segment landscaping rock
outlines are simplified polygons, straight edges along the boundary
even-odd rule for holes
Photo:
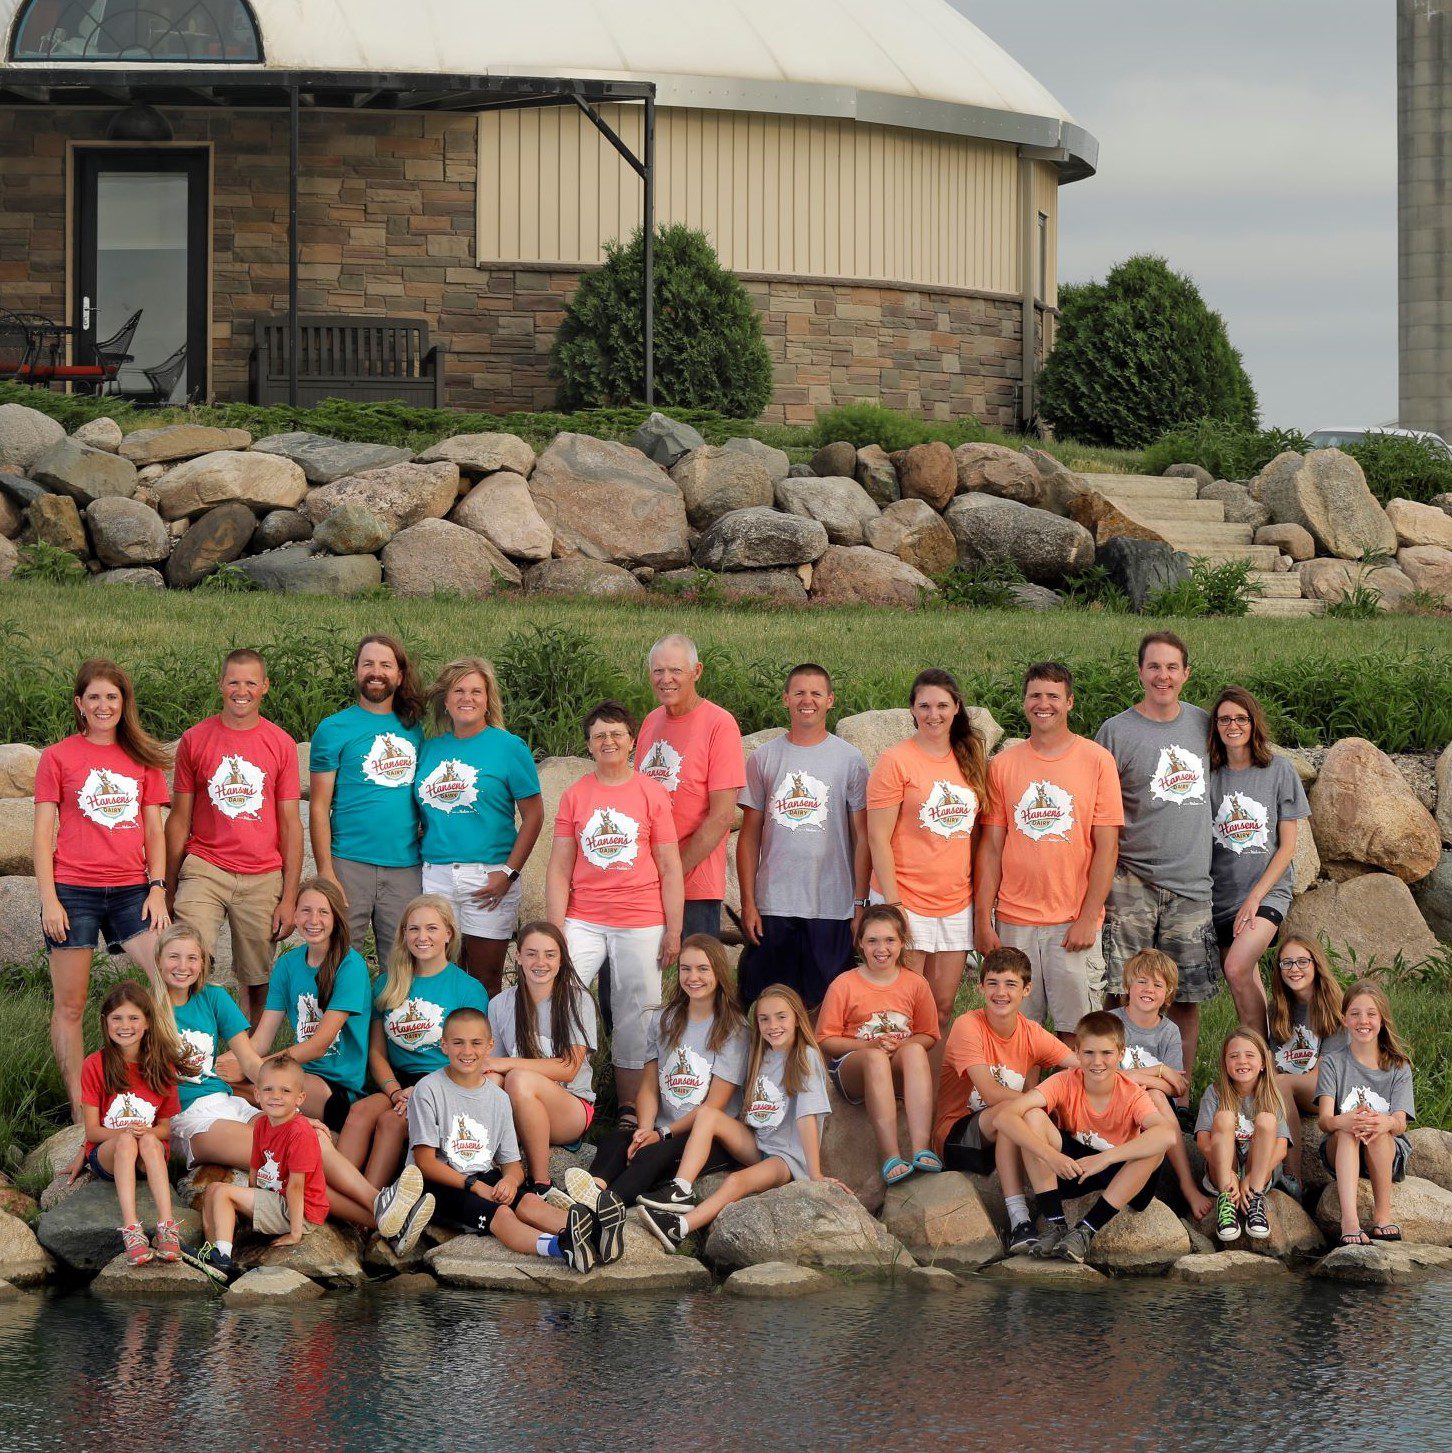
[[[865,543],[874,549],[894,555],[929,577],[942,574],[957,563],[957,542],[949,526],[923,499],[901,499],[888,504],[877,517],[868,521],[865,528]]]
[[[341,440],[309,431],[296,431],[267,436],[252,446],[254,452],[273,454],[292,460],[302,468],[310,485],[321,486],[350,475],[411,460],[414,456],[409,449],[384,444]]]
[[[1270,519],[1270,511],[1267,506],[1254,498],[1244,484],[1223,480],[1200,486],[1197,497],[1202,500],[1216,500],[1223,503],[1226,523],[1248,525],[1255,529],[1266,526]]]
[[[56,420],[28,406],[15,404],[0,404],[0,469],[26,475],[36,459],[65,437],[65,430]]]
[[[1272,753],[1287,760],[1295,770],[1304,787],[1308,789],[1316,781],[1318,774],[1318,766],[1311,759],[1310,755],[1303,749],[1272,744],[1271,749]]]
[[[138,472],[133,464],[111,452],[90,447],[71,438],[63,438],[35,460],[30,469],[31,478],[55,492],[70,497],[83,507],[101,498],[128,498],[135,492]]]
[[[1407,1165],[1408,1176],[1427,1181],[1452,1193],[1452,1132],[1437,1128],[1414,1125],[1406,1134],[1412,1150]]]
[[[188,527],[172,549],[166,564],[166,577],[172,588],[193,588],[222,564],[237,560],[248,547],[255,527],[255,517],[247,504],[233,500],[209,510]]]
[[[1245,1250],[1230,1249],[1209,1253],[1192,1253],[1178,1259],[1170,1269],[1170,1276],[1176,1280],[1202,1286],[1252,1282],[1285,1277],[1288,1273],[1285,1265],[1277,1259]]]
[[[703,533],[695,549],[694,562],[700,568],[718,571],[747,570],[816,562],[829,545],[826,529],[817,521],[782,513],[770,508],[752,508],[732,512],[716,521]]]
[[[866,525],[879,517],[879,510],[863,487],[854,480],[846,477],[821,477],[812,479],[784,480],[776,488],[776,502],[778,509],[797,516],[818,520],[826,530],[830,542],[837,545],[862,546]]]
[[[377,587],[383,581],[383,571],[378,558],[371,556],[339,557],[313,553],[311,544],[294,544],[238,561],[238,567],[262,589],[288,593],[327,595],[343,597],[359,595]]]
[[[0,581],[11,579],[19,563],[18,549],[9,538],[0,537]]]
[[[1369,741],[1353,737],[1336,742],[1325,755],[1317,780],[1309,792],[1312,826],[1323,863],[1351,863],[1365,869],[1382,869],[1411,884],[1427,876],[1438,864],[1442,840],[1435,819],[1419,802],[1392,761]]]
[[[1188,1231],[1164,1203],[1156,1199],[1142,1212],[1123,1210],[1092,1239],[1088,1261],[1097,1269],[1119,1275],[1154,1276],[1163,1274],[1178,1260],[1192,1252]],[[1093,1196],[1065,1202],[1066,1218],[1070,1226],[1074,1226],[1093,1203]]]
[[[883,508],[901,500],[901,490],[896,468],[888,454],[877,445],[869,445],[857,450],[856,461],[852,476],[863,488],[874,503]]]
[[[0,1181],[0,1211],[6,1212],[27,1224],[37,1216],[40,1208],[36,1199],[10,1184],[7,1178]]]
[[[1385,513],[1395,532],[1398,546],[1435,546],[1452,551],[1452,516],[1432,505],[1415,502],[1404,498],[1397,498],[1390,501],[1385,508]]]
[[[1448,744],[1438,756],[1435,767],[1436,799],[1436,817],[1444,843],[1452,844],[1452,744]]]
[[[479,433],[455,435],[441,440],[418,456],[418,463],[450,462],[456,464],[461,472],[475,478],[506,471],[528,478],[535,465],[535,454],[530,445],[513,433],[492,431]]]
[[[631,446],[661,467],[668,470],[687,453],[705,446],[705,439],[692,425],[673,419],[659,412],[654,412],[632,433]]]
[[[45,488],[20,475],[0,470],[0,495],[17,512],[21,512],[37,498],[49,493]],[[12,530],[6,529],[3,533],[10,534]]]
[[[788,570],[753,570],[708,576],[714,588],[726,600],[760,600],[782,605],[805,605],[808,599],[806,587],[798,573]]]
[[[1008,586],[1008,591],[1013,601],[1014,608],[1025,610],[1040,611],[1056,610],[1062,606],[1064,597],[1059,593],[1047,587],[1026,583],[1016,583]]]
[[[980,492],[1034,506],[1039,504],[1043,493],[1042,476],[1034,462],[1011,448],[989,443],[969,442],[952,451],[956,467],[957,491],[961,493]]]
[[[1159,591],[1191,579],[1191,566],[1189,556],[1162,542],[1118,536],[1102,542],[1097,550],[1097,563],[1105,568],[1113,582],[1128,595],[1136,610],[1143,610],[1148,600]]]
[[[177,1204],[186,1205],[197,1211],[201,1210],[207,1185],[215,1184],[229,1184],[244,1188],[248,1182],[248,1172],[241,1169],[207,1164],[200,1164],[190,1169],[174,1182],[173,1194]]]
[[[1212,484],[1215,480],[1208,470],[1199,465],[1191,463],[1178,463],[1167,468],[1164,472],[1166,477],[1194,479],[1198,488]]]
[[[548,815],[557,812],[560,799],[566,789],[593,771],[593,763],[586,757],[547,757],[537,765],[544,810],[549,821],[555,820]],[[521,873],[521,922],[526,923],[542,918],[546,910],[545,877],[550,848],[542,834]],[[0,879],[0,893],[4,880]]]
[[[723,1291],[731,1295],[755,1299],[788,1299],[831,1291],[839,1285],[833,1278],[819,1271],[787,1262],[768,1262],[745,1267],[732,1273],[724,1282]]]
[[[913,735],[915,727],[911,711],[904,707],[871,710],[842,717],[837,723],[836,734],[859,750],[866,760],[870,771],[874,767],[883,752]],[[1004,731],[988,709],[970,705],[967,709],[970,722],[982,738],[987,752],[992,753],[1003,739]]]
[[[279,508],[293,508],[301,504],[308,492],[306,477],[300,465],[276,455],[226,450],[188,459],[169,470],[152,486],[157,496],[159,513],[168,520],[194,517],[219,504],[236,500],[259,513]]]
[[[13,798],[0,798],[0,873],[8,875],[27,875],[33,873],[33,846],[34,804],[28,800]]]
[[[745,453],[706,445],[693,450],[678,460],[670,470],[670,476],[681,490],[689,522],[693,528],[704,529],[724,515],[738,509],[769,506],[773,503],[773,479],[765,464]]]
[[[6,492],[0,491],[0,537],[4,537],[7,541],[19,534],[24,524],[24,515],[22,509]]]
[[[360,1243],[358,1234],[352,1229],[330,1221],[307,1233],[298,1245],[280,1246],[271,1241],[251,1245],[238,1252],[238,1262],[246,1269],[265,1267],[286,1269],[330,1287],[357,1287],[367,1280],[359,1259]]]
[[[506,556],[523,561],[548,561],[552,552],[553,532],[539,514],[524,476],[511,471],[500,471],[485,478],[460,500],[448,517],[452,521],[481,535]]]
[[[520,570],[483,537],[459,525],[430,517],[401,531],[383,549],[381,558],[385,583],[398,595],[410,597],[449,594],[471,599],[484,598],[494,594],[501,584],[517,586],[523,581]]]
[[[1266,1240],[1241,1244],[1241,1250],[1253,1250],[1257,1255],[1281,1260],[1288,1263],[1302,1261],[1318,1255],[1324,1250],[1324,1238],[1313,1220],[1298,1201],[1282,1191],[1273,1189],[1266,1196],[1266,1210],[1271,1234]],[[1212,1240],[1215,1236],[1214,1209],[1200,1223],[1199,1230]]]
[[[1452,549],[1429,545],[1403,547],[1396,555],[1397,566],[1410,581],[1414,589],[1439,598],[1442,608],[1452,605]],[[1446,517],[1451,526],[1452,517]]]
[[[120,1211],[114,1185],[92,1180],[73,1189],[62,1201],[42,1213],[35,1231],[39,1244],[72,1270],[93,1275],[113,1261],[120,1250]],[[174,1210],[183,1242],[196,1245],[201,1233],[201,1219],[195,1212],[176,1203]],[[137,1207],[139,1219],[150,1229],[158,1217],[149,1189],[139,1184]]]
[[[1315,943],[1322,934],[1339,953],[1354,951],[1360,963],[1390,964],[1400,952],[1408,965],[1419,965],[1439,952],[1438,942],[1422,919],[1406,883],[1388,873],[1368,873],[1343,882],[1318,882],[1293,900],[1285,921],[1285,934],[1298,936]]]
[[[921,499],[935,509],[943,509],[957,488],[957,473],[950,448],[941,441],[930,441],[887,455],[888,461],[896,471],[900,497]]]
[[[55,1264],[37,1239],[29,1225],[9,1211],[0,1210],[0,1278],[14,1287],[25,1288],[40,1285],[54,1274]]]
[[[971,1178],[961,1173],[946,1172],[935,1175],[915,1175],[897,1185],[887,1188],[882,1218],[886,1227],[918,1262],[950,1271],[972,1271],[1003,1256],[1002,1242]]]
[[[918,570],[900,559],[864,546],[847,547],[833,545],[816,561],[809,595],[815,603],[826,605],[871,604],[915,608],[939,593],[936,585]]]
[[[1386,565],[1374,567],[1340,559],[1316,558],[1300,564],[1299,574],[1303,598],[1335,603],[1363,586],[1377,593],[1377,608],[1383,611],[1395,611],[1408,603],[1416,588],[1412,581],[1399,567]]]
[[[1086,569],[1095,563],[1095,545],[1090,533],[1074,521],[1012,501],[980,493],[958,495],[944,513],[958,543],[960,563],[968,566],[1007,560],[1017,565],[1027,579],[1041,584],[1056,585],[1066,575]]]
[[[1040,490],[1036,506],[1060,515],[1068,516],[1070,502],[1087,492],[1084,479],[1046,451],[1027,446],[1022,453],[1036,468],[1040,476]]]
[[[154,510],[132,499],[121,497],[99,498],[86,509],[86,521],[96,556],[108,566],[149,566],[165,560],[171,552],[173,543],[167,525]]]
[[[23,743],[0,744],[0,798],[30,799],[33,795],[36,773],[40,756],[39,748]]]
[[[1055,1259],[1042,1259],[1031,1256],[1018,1256],[993,1263],[984,1269],[986,1275],[1007,1280],[1091,1289],[1103,1288],[1109,1279],[1090,1265]]]
[[[393,535],[426,519],[442,519],[456,505],[461,477],[458,466],[451,462],[417,462],[399,464],[341,478],[325,486],[309,491],[302,508],[315,527],[342,505],[350,503],[361,505],[371,511]]]
[[[1441,1246],[1401,1243],[1338,1246],[1313,1268],[1312,1273],[1316,1277],[1365,1285],[1398,1285],[1415,1283],[1452,1270],[1452,1249]]]
[[[189,459],[213,453],[248,450],[252,442],[252,435],[245,429],[221,428],[191,424],[178,424],[155,429],[137,431],[125,437],[117,449],[119,453],[138,467]]]
[[[1335,449],[1320,449],[1302,456],[1292,451],[1283,452],[1265,466],[1252,487],[1252,494],[1268,507],[1275,523],[1296,523],[1306,528],[1317,542],[1318,552],[1348,560],[1359,560],[1366,550],[1386,554],[1396,550],[1396,531],[1366,484],[1362,469],[1354,458]]]
[[[36,499],[25,511],[28,527],[35,540],[83,556],[87,550],[87,538],[75,500],[66,496],[47,494]]]
[[[50,1135],[26,1154],[20,1165],[19,1174],[23,1179],[52,1179],[69,1167],[84,1143],[84,1129],[78,1125],[68,1125]],[[9,885],[0,879],[0,892]],[[19,961],[6,956],[4,962]]]
[[[1439,863],[1432,873],[1412,887],[1413,897],[1430,931],[1444,943],[1452,943],[1452,850],[1445,849],[1440,854]]]
[[[812,457],[807,466],[812,475],[823,477],[851,476],[855,469],[857,449],[855,445],[845,441],[836,441],[821,447]]]
[[[414,1296],[436,1291],[439,1285],[435,1277],[426,1271],[420,1271],[400,1274],[376,1287],[377,1293],[391,1297]]]
[[[227,1289],[226,1297],[228,1304],[243,1305],[282,1301],[303,1301],[317,1299],[324,1294],[323,1288],[308,1277],[290,1268],[277,1266],[260,1266],[245,1273]]]
[[[711,1226],[704,1255],[713,1264],[734,1268],[776,1261],[882,1276],[890,1275],[895,1265],[912,1265],[902,1245],[848,1192],[828,1182],[796,1181],[727,1206]]]
[[[1101,546],[1112,538],[1124,538],[1164,544],[1164,527],[1157,521],[1150,523],[1125,511],[1112,499],[1087,483],[1082,491],[1067,502],[1065,512],[1067,516],[1087,529]]]
[[[899,1273],[899,1284],[906,1290],[924,1294],[957,1294],[962,1284],[953,1273],[941,1267],[933,1266],[915,1266]]]
[[[1316,549],[1315,542],[1309,531],[1297,524],[1285,523],[1281,524],[1265,524],[1256,529],[1253,542],[1259,546],[1271,546],[1279,549],[1283,555],[1289,556],[1294,562],[1302,562],[1314,558]]]
[[[768,445],[762,441],[751,437],[741,436],[727,439],[721,447],[730,453],[740,453],[765,466],[773,485],[787,477],[791,466],[787,452]]]
[[[272,510],[258,522],[248,548],[251,552],[260,553],[276,549],[286,544],[311,540],[313,532],[313,524],[305,514],[298,510]]]
[[[355,499],[341,504],[318,523],[313,535],[313,542],[318,548],[339,556],[372,554],[382,549],[392,537],[393,532],[389,525],[372,510]]]
[[[643,599],[647,592],[631,572],[619,566],[581,556],[572,556],[556,560],[545,560],[531,567],[523,577],[524,589],[531,594],[608,597],[627,599]]]
[[[128,1265],[124,1252],[120,1252],[104,1266],[90,1284],[90,1295],[109,1300],[126,1300],[144,1298],[214,1295],[217,1285],[202,1271],[183,1262],[166,1263],[155,1261],[139,1268]]]
[[[691,554],[684,499],[679,488],[662,469],[627,446],[564,432],[556,437],[537,461],[529,486],[537,507],[566,553],[571,550],[620,565],[645,564],[661,570],[686,564]]]
[[[1301,820],[1298,828],[1296,845],[1292,860],[1292,893],[1297,894],[1305,892],[1320,876],[1322,866],[1310,819]]]

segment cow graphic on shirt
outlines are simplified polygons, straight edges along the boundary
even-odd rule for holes
[[[128,1130],[146,1129],[155,1124],[157,1107],[141,1097],[129,1091],[124,1091],[113,1098],[107,1109],[102,1123],[106,1128]]]
[[[478,773],[474,767],[458,759],[444,759],[418,784],[417,795],[422,805],[446,814],[473,807],[478,797],[477,787]]]
[[[672,794],[679,786],[683,757],[669,742],[659,738],[652,746],[644,761],[639,768],[642,774],[652,779]]]
[[[138,823],[140,807],[140,785],[137,780],[122,773],[94,767],[88,774],[77,794],[77,803],[83,815],[90,821],[108,829],[125,828]]]
[[[1369,1109],[1379,1114],[1391,1114],[1390,1103],[1382,1096],[1368,1086],[1359,1085],[1351,1088],[1343,1097],[1339,1109],[1339,1113],[1346,1114]]]
[[[1266,854],[1269,850],[1269,814],[1267,808],[1253,798],[1240,793],[1229,793],[1215,816],[1212,830],[1216,845],[1237,855],[1248,852]]]
[[[1025,1076],[1005,1064],[994,1064],[987,1067],[993,1081],[997,1086],[1021,1094],[1025,1086]],[[970,1112],[979,1112],[989,1107],[975,1086],[970,1092],[969,1101]]]
[[[945,780],[937,780],[918,811],[919,824],[930,833],[945,838],[970,834],[977,816],[977,798],[970,788],[958,788]]]
[[[366,779],[378,787],[391,788],[411,785],[415,778],[417,759],[413,742],[386,732],[376,736],[360,766]]]
[[[454,1116],[452,1125],[445,1137],[442,1149],[445,1159],[454,1169],[463,1174],[487,1171],[493,1167],[493,1152],[486,1129],[469,1115],[461,1113]]]
[[[1141,1071],[1157,1068],[1163,1063],[1149,1051],[1140,1046],[1127,1044],[1121,1062],[1121,1069],[1127,1071]]]
[[[694,1107],[704,1102],[712,1076],[710,1064],[701,1056],[682,1043],[667,1060],[663,1061],[659,1074],[662,1096],[678,1111]]]
[[[907,1016],[899,1011],[891,1010],[880,1010],[863,1023],[856,1032],[856,1037],[863,1040],[875,1039],[881,1036],[904,1037],[911,1036],[911,1024]]]
[[[216,809],[230,819],[260,820],[264,804],[266,777],[262,770],[239,754],[228,754],[222,758],[208,783],[208,797]]]
[[[1276,1070],[1281,1073],[1300,1074],[1309,1072],[1318,1062],[1320,1038],[1305,1025],[1295,1025],[1289,1038],[1275,1049],[1274,1055]]]
[[[1027,786],[1014,810],[1014,824],[1018,831],[1035,843],[1049,840],[1066,842],[1075,825],[1074,800],[1071,794],[1057,784],[1047,780],[1035,780]]]
[[[1151,796],[1154,800],[1177,805],[1192,802],[1204,802],[1206,793],[1206,778],[1201,758],[1186,748],[1170,745],[1161,749],[1150,783]]]
[[[830,787],[809,773],[804,771],[792,771],[784,775],[773,792],[768,803],[768,810],[774,822],[793,831],[802,830],[824,831],[830,803]]]
[[[310,1040],[320,1028],[323,1011],[316,993],[304,991],[298,995],[296,1006],[296,1018],[295,1039],[300,1044]],[[318,1063],[338,1055],[342,1038],[341,1033],[319,1059]]]
[[[390,1041],[407,1051],[441,1042],[444,1014],[443,1007],[424,998],[408,997],[404,1003],[383,1016],[384,1033]]]
[[[198,1084],[213,1072],[215,1040],[213,1036],[203,1031],[191,1029],[180,1029],[179,1036],[183,1053],[178,1078],[187,1084]]]
[[[639,850],[640,823],[618,809],[599,807],[592,812],[579,833],[580,846],[588,862],[597,868],[626,870],[636,862]]]
[[[744,1118],[749,1127],[758,1132],[779,1126],[785,1118],[788,1098],[769,1076],[762,1073],[757,1076],[745,1108]]]
[[[283,1192],[282,1170],[274,1153],[270,1148],[263,1151],[263,1161],[256,1174],[257,1187],[279,1193]]]
[[[1113,1148],[1113,1144],[1094,1130],[1082,1130],[1073,1133],[1073,1139],[1080,1144],[1095,1151],[1106,1151]]]

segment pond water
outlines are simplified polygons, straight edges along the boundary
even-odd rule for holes
[[[0,1447],[6,1450],[267,1449],[267,1453],[445,1449],[715,1449],[809,1445],[815,1448],[1183,1449],[1372,1450],[1446,1447],[1452,1440],[1452,1280],[1399,1289],[1349,1288],[1298,1279],[1273,1288],[1182,1288],[1163,1283],[1085,1292],[976,1281],[951,1298],[876,1287],[794,1302],[750,1302],[713,1294],[568,1302],[444,1290],[414,1298],[367,1290],[294,1307],[228,1309],[214,1302],[108,1304],[77,1295],[0,1306]]]

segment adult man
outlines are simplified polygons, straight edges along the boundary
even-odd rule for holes
[[[1186,645],[1178,636],[1168,631],[1146,634],[1138,647],[1138,671],[1144,694],[1140,702],[1102,724],[1095,739],[1113,754],[1118,768],[1125,813],[1118,864],[1106,904],[1104,944],[1110,994],[1123,994],[1123,965],[1138,951],[1156,947],[1174,959],[1180,971],[1179,993],[1167,1012],[1180,1030],[1187,1070],[1196,1063],[1200,1007],[1216,990],[1220,962],[1212,922],[1212,816],[1206,766],[1209,718],[1204,710],[1179,699],[1191,673]]]
[[[402,645],[390,635],[376,634],[365,637],[355,652],[356,703],[326,718],[315,730],[311,744],[309,832],[318,873],[336,882],[347,900],[353,945],[360,948],[371,925],[380,967],[387,968],[398,924],[409,901],[421,892],[419,825],[413,788],[421,736],[422,701],[415,673]]]
[[[697,933],[720,935],[722,903],[725,895],[727,839],[735,813],[738,792],[745,784],[745,761],[739,726],[728,712],[700,696],[696,687],[703,671],[695,643],[684,635],[672,634],[657,640],[647,659],[652,688],[660,705],[645,717],[636,745],[637,769],[661,785],[670,795],[685,882],[684,937]]]
[[[272,947],[292,931],[303,852],[296,742],[260,713],[270,685],[262,656],[253,649],[238,649],[226,656],[220,681],[222,711],[186,730],[176,752],[171,812],[166,825],[167,883],[176,916],[196,927],[211,950],[224,918],[231,927],[233,970],[242,992],[243,1007],[254,1025],[263,1010],[272,961]]]
[[[795,666],[788,675],[783,696],[789,722],[787,734],[761,746],[747,761],[745,786],[739,799],[744,813],[737,848],[743,927],[749,946],[740,969],[741,999],[748,1004],[769,984],[784,983],[796,989],[810,1008],[820,1003],[830,982],[851,963],[853,928],[867,902],[870,865],[866,823],[867,764],[860,751],[828,731],[827,718],[835,702],[830,675],[822,666],[809,663]]]
[[[1029,740],[1003,750],[988,765],[989,804],[976,862],[976,948],[984,955],[1003,945],[1023,950],[1032,963],[1031,989],[1021,1012],[1041,1024],[1049,1014],[1061,1039],[1072,1045],[1074,1025],[1098,1006],[1090,982],[1089,955],[1097,937],[1115,864],[1119,831],[1124,819],[1115,759],[1103,748],[1071,731],[1068,720],[1074,704],[1072,672],[1060,662],[1042,662],[1029,667],[1024,679],[1024,712],[1029,725]]]

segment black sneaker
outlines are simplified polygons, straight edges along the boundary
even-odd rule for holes
[[[401,1228],[395,1237],[386,1240],[395,1255],[401,1259],[407,1257],[415,1248],[423,1232],[429,1224],[435,1209],[435,1198],[430,1194],[424,1194],[410,1209]]]
[[[637,1204],[659,1211],[669,1213],[683,1214],[695,1206],[695,1199],[693,1194],[682,1189],[676,1181],[672,1180],[661,1190],[637,1197]]]
[[[1187,1105],[1180,1105],[1178,1103],[1174,1106],[1176,1118],[1180,1129],[1185,1134],[1193,1134],[1195,1130],[1196,1118],[1193,1108]]]
[[[1220,1191],[1217,1197],[1215,1209],[1216,1229],[1217,1238],[1223,1243],[1230,1243],[1238,1240],[1241,1234],[1240,1221],[1235,1203],[1229,1191]]]
[[[1247,1198],[1245,1214],[1245,1227],[1247,1235],[1252,1239],[1263,1240],[1270,1238],[1271,1230],[1266,1209],[1264,1194],[1252,1192]]]
[[[674,1252],[685,1238],[685,1234],[680,1213],[675,1211],[662,1211],[654,1209],[643,1202],[637,1203],[636,1212],[637,1218],[647,1231],[669,1252]]]
[[[213,1242],[206,1242],[196,1249],[183,1246],[181,1259],[187,1264],[203,1272],[211,1279],[224,1286],[237,1279],[242,1271],[233,1258],[220,1252]]]
[[[567,1216],[566,1226],[557,1239],[565,1262],[574,1270],[583,1273],[590,1272],[598,1262],[595,1249],[596,1233],[594,1212],[578,1204],[573,1204]]]
[[[594,1245],[601,1265],[611,1265],[624,1255],[624,1230],[627,1214],[623,1200],[611,1190],[600,1190],[594,1210],[596,1240]]]
[[[1030,1255],[1036,1251],[1040,1243],[1040,1238],[1033,1224],[1029,1222],[1019,1222],[1010,1227],[1007,1250],[1009,1256]]]

